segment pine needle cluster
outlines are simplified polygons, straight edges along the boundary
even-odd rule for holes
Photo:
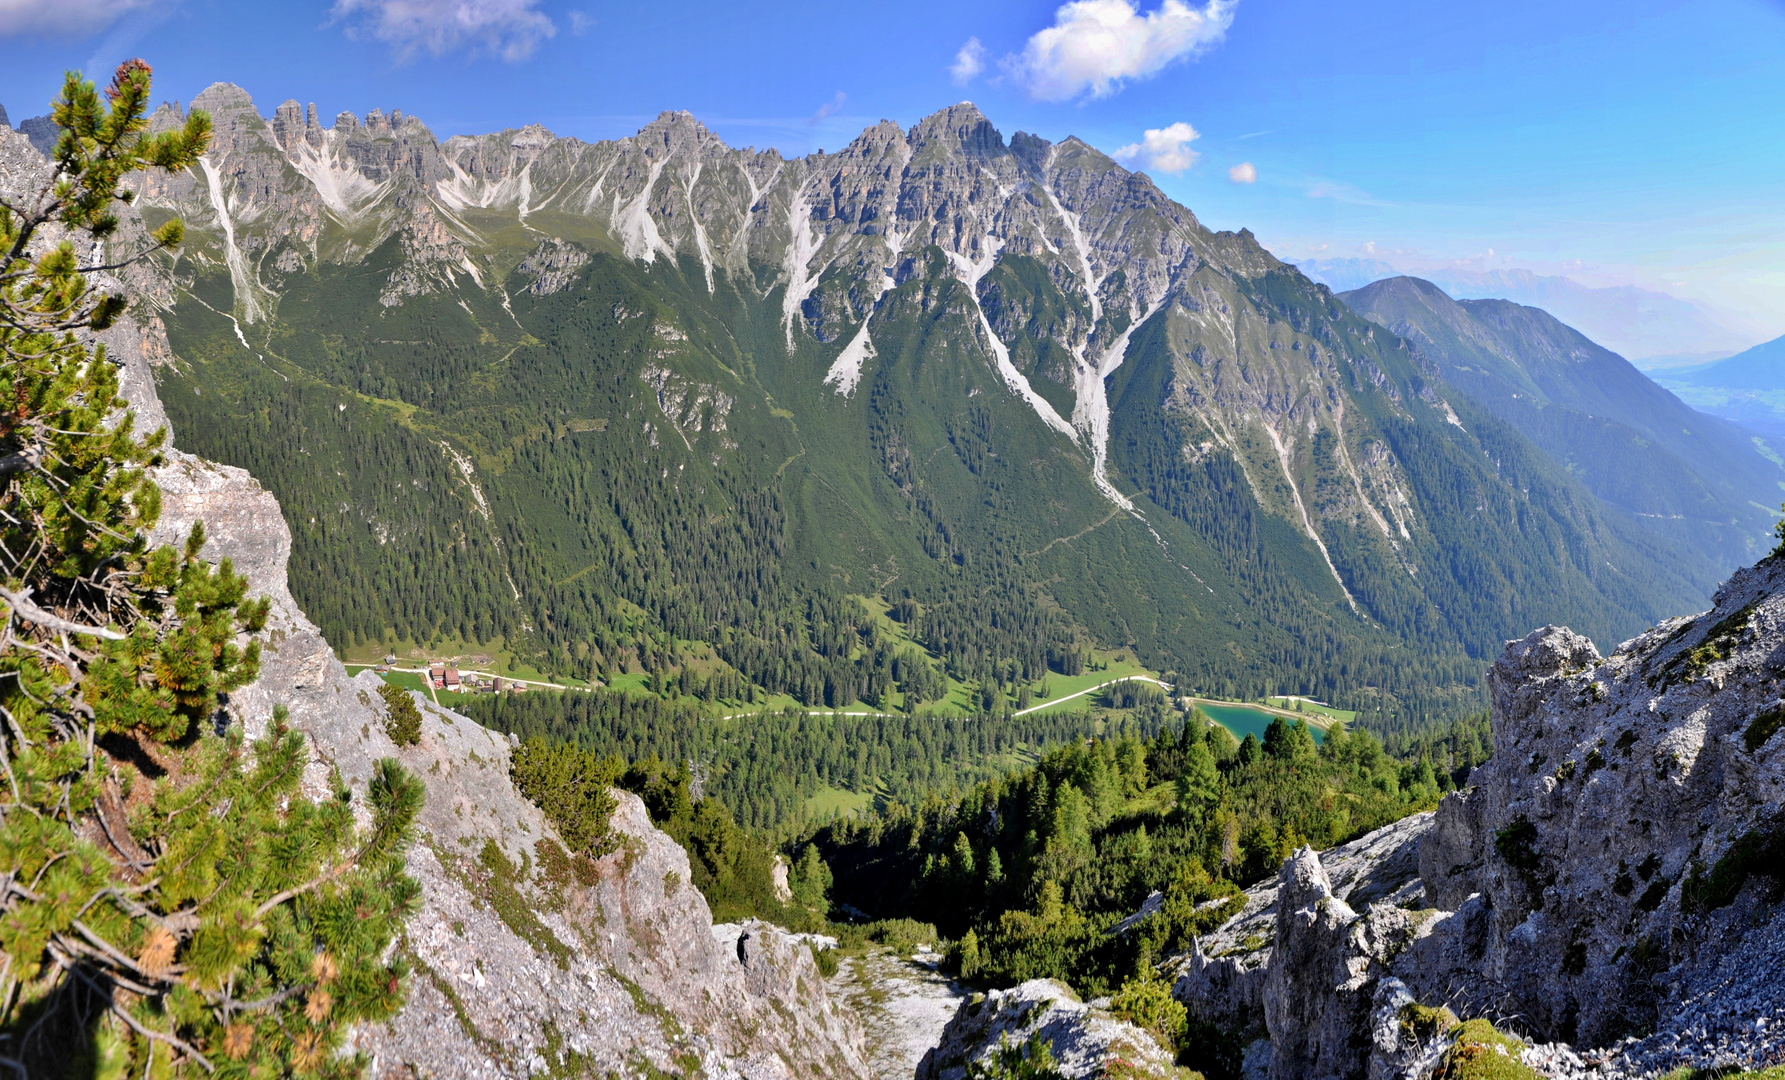
[[[129,306],[110,274],[184,237],[178,220],[161,225],[141,248],[112,256],[131,172],[192,167],[210,140],[209,117],[195,111],[180,130],[148,134],[149,66],[128,61],[103,92],[71,73],[52,115],[62,129],[47,176],[35,190],[0,197],[0,585],[0,1064],[28,1076],[357,1075],[362,1062],[339,1052],[349,1024],[391,1016],[403,1001],[405,968],[383,958],[419,894],[402,863],[424,788],[392,759],[380,763],[367,786],[364,828],[338,775],[332,797],[313,802],[299,789],[310,751],[279,709],[265,737],[250,742],[220,708],[225,695],[257,677],[268,601],[247,598],[247,581],[229,565],[204,562],[202,525],[179,548],[148,544],[161,501],[147,470],[159,462],[165,431],[138,439],[112,364],[87,333],[113,323]]]

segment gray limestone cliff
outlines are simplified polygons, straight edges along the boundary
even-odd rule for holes
[[[1249,890],[1247,908],[1177,961],[1176,994],[1197,1017],[1256,1037],[1271,1078],[1427,1076],[1446,1047],[1446,1034],[1410,1021],[1445,1006],[1457,1017],[1503,1017],[1526,1042],[1524,1062],[1544,1076],[1650,1076],[1681,1066],[1756,1068],[1785,1062],[1785,976],[1772,961],[1785,939],[1785,687],[1785,558],[1773,557],[1732,576],[1703,615],[1667,620],[1606,656],[1572,630],[1548,626],[1510,644],[1491,672],[1495,755],[1434,813],[1410,818],[1327,853],[1297,852],[1274,883]]]

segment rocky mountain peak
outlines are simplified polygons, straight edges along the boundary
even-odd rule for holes
[[[542,125],[530,124],[520,129],[511,137],[510,146],[517,150],[535,157],[558,137]]]
[[[311,104],[307,120],[303,109],[299,102],[293,99],[281,104],[275,111],[271,124],[276,142],[284,149],[290,151],[299,140],[309,141],[310,130],[315,124],[315,107]]]
[[[695,160],[705,160],[735,154],[718,136],[686,110],[665,110],[630,139],[651,160],[677,154],[684,154]]]
[[[218,82],[210,85],[192,100],[191,107],[211,113],[214,121],[243,112],[251,113],[258,118],[252,98],[246,90],[232,83]]]
[[[914,154],[914,161],[920,158],[927,162],[958,154],[975,159],[992,159],[1008,153],[1001,135],[988,118],[972,102],[961,102],[931,114],[914,125],[909,135]]]

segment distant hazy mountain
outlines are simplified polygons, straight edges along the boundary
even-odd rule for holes
[[[1732,332],[1695,305],[1666,294],[1630,286],[1592,288],[1565,277],[1537,275],[1527,270],[1421,270],[1416,273],[1457,299],[1502,299],[1541,308],[1611,350],[1640,363],[1651,358],[1713,358],[1742,348],[1752,341]],[[1382,261],[1364,259],[1306,260],[1297,265],[1305,274],[1337,291],[1348,291],[1403,272]]]
[[[1785,390],[1785,335],[1720,361],[1672,373],[1676,380],[1700,386],[1762,391]]]
[[[1700,411],[1739,422],[1776,440],[1785,441],[1785,336],[1719,361],[1695,367],[1652,372],[1658,382]]]
[[[1738,425],[1694,410],[1624,360],[1542,310],[1501,300],[1453,300],[1430,281],[1396,276],[1339,296],[1357,312],[1418,344],[1446,381],[1470,394],[1561,462],[1607,504],[1628,514],[1645,528],[1709,555],[1723,572],[1759,557],[1772,518],[1765,508],[1778,501],[1785,468]]]
[[[1372,259],[1337,258],[1333,259],[1308,259],[1295,264],[1311,280],[1326,285],[1336,293],[1358,289],[1376,281],[1397,276],[1402,272],[1388,263]]]

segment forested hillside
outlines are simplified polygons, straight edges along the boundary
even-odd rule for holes
[[[718,799],[744,827],[771,830],[882,804],[915,805],[946,791],[963,789],[1012,771],[1050,747],[1108,733],[1152,734],[1166,725],[1165,715],[1156,709],[1140,715],[1098,716],[1088,709],[966,721],[899,717],[808,714],[801,709],[716,722],[694,705],[618,693],[598,692],[591,694],[544,694],[476,699],[466,711],[485,726],[526,738],[573,744],[598,755],[634,762],[649,758],[692,765],[701,777],[698,794]],[[845,796],[818,810],[811,803],[829,794]]]
[[[1340,295],[1341,300],[1367,318],[1415,342],[1443,379],[1474,397],[1494,415],[1514,427],[1574,475],[1614,512],[1676,551],[1676,561],[1698,581],[1711,581],[1765,553],[1772,510],[1785,486],[1785,467],[1771,448],[1738,425],[1692,409],[1626,361],[1541,310],[1502,300],[1453,300],[1434,284],[1415,278],[1395,276]]]

